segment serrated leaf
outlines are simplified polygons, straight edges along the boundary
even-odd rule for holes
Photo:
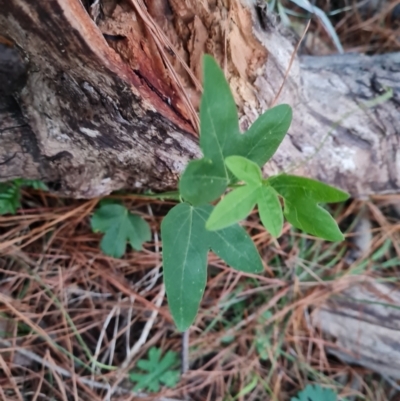
[[[178,383],[180,374],[179,371],[167,371],[169,372],[165,372],[160,378],[160,382],[164,384],[166,386],[172,388]]]
[[[261,185],[262,179],[262,174],[259,166],[255,163],[250,160],[245,158],[241,156],[230,156],[225,159],[225,163],[229,170],[240,180],[245,182],[249,184]]]
[[[298,393],[297,397],[292,397],[290,401],[337,401],[337,395],[330,389],[325,389],[318,385],[307,385],[304,390]]]
[[[206,224],[206,228],[213,231],[222,229],[245,219],[252,210],[257,202],[259,191],[261,189],[260,185],[256,185],[245,185],[234,190],[225,196],[216,206],[210,216]]]
[[[21,194],[20,193],[20,187],[13,182],[6,183],[0,183],[0,215],[7,214],[15,214],[20,206],[21,206],[20,201]]]
[[[280,105],[265,112],[252,126],[248,132],[244,134],[240,133],[236,106],[231,91],[222,71],[212,57],[206,55],[203,60],[204,82],[204,90],[200,107],[200,146],[205,157],[199,161],[193,161],[189,163],[180,180],[179,189],[183,198],[194,205],[201,205],[213,201],[223,194],[230,180],[224,161],[226,157],[236,155],[243,156],[253,161],[261,167],[275,152],[286,133],[291,121],[291,108],[287,105]],[[210,183],[211,189],[207,188]]]
[[[161,358],[162,350],[155,347],[151,347],[148,353],[148,359],[140,359],[137,364],[137,367],[147,373],[140,373],[132,372],[129,376],[130,380],[137,383],[133,390],[137,391],[145,389],[154,392],[158,392],[160,389],[160,382],[170,387],[174,387],[179,380],[179,372],[172,369],[177,366],[178,360],[176,352],[169,351]]]
[[[316,180],[292,175],[281,174],[277,176],[273,177],[268,180],[271,185],[282,197],[291,199],[306,198],[316,202],[331,203],[339,202],[347,200],[349,198],[349,194],[345,192]]]
[[[95,212],[91,220],[91,225],[94,232],[101,232],[105,234],[101,241],[100,245],[103,252],[108,255],[117,258],[122,257],[126,250],[126,244],[128,241],[134,250],[141,250],[143,242],[151,240],[151,234],[149,226],[142,218],[129,212],[123,205],[117,204],[102,204]]]
[[[243,271],[255,273],[262,271],[263,267],[260,257],[254,244],[243,228],[237,224],[217,232],[208,231],[205,226],[206,222],[213,210],[211,205],[194,207],[186,203],[181,203],[171,209],[161,224],[161,231],[163,243],[163,263],[164,279],[169,307],[178,330],[183,331],[189,328],[195,318],[205,289],[207,274],[207,253],[211,249],[232,267]]]
[[[46,184],[39,180],[21,179],[19,183],[20,186],[25,186],[30,187],[36,190],[48,191],[48,188]]]
[[[259,196],[257,200],[258,208],[260,219],[262,223],[265,228],[271,235],[275,237],[279,237],[282,231],[283,225],[283,215],[281,203],[280,203],[277,192],[270,186],[263,186],[259,192]]]

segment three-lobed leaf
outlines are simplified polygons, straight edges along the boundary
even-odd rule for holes
[[[231,172],[239,179],[248,184],[235,189],[223,198],[215,208],[206,224],[206,228],[213,231],[222,229],[238,222],[246,218],[257,203],[261,221],[266,229],[273,236],[278,237],[282,231],[284,214],[286,218],[293,226],[318,237],[331,241],[342,241],[344,237],[336,222],[328,212],[321,207],[319,203],[344,201],[350,197],[347,193],[320,182],[307,178],[283,174],[263,181],[260,168],[253,162],[240,156],[231,156],[226,159],[226,164]],[[284,213],[282,210],[279,195],[284,199]]]
[[[319,203],[333,203],[347,200],[350,195],[345,192],[318,181],[302,177],[282,174],[271,178],[268,181],[273,188],[284,198],[284,214],[286,218],[293,226],[318,237],[331,241],[342,241],[344,237],[339,228],[336,222],[330,214],[319,205]]]
[[[318,206],[315,202],[305,199],[300,198],[295,201],[285,200],[284,214],[289,223],[290,223],[295,227],[305,232],[313,235],[317,237],[325,239],[329,241],[342,241],[344,237],[337,223],[329,213],[320,206]]]
[[[207,205],[195,207],[187,203],[181,203],[172,208],[162,222],[161,231],[163,242],[163,263],[164,279],[169,307],[178,330],[184,331],[191,325],[195,318],[206,286],[207,270],[207,256],[210,249],[235,269],[247,272],[257,273],[263,270],[262,262],[254,244],[244,229],[237,224],[217,232],[208,231],[205,227],[206,223],[213,209],[212,205]]]
[[[238,179],[243,181],[248,184],[234,190],[224,197],[217,205],[213,211],[206,225],[206,229],[214,231],[222,229],[240,221],[246,218],[257,203],[258,205],[260,218],[265,228],[275,237],[279,236],[282,230],[283,222],[283,217],[282,208],[276,191],[267,183],[263,182],[261,170],[257,164],[241,156],[229,156],[225,161],[228,168]]]
[[[151,237],[151,233],[148,223],[140,217],[129,212],[123,205],[117,204],[101,204],[95,212],[91,220],[91,225],[94,232],[101,232],[105,234],[102,239],[100,245],[103,252],[108,255],[117,258],[122,257],[126,250],[126,244],[128,241],[134,250],[141,250],[143,242],[149,241]]]
[[[316,180],[298,176],[283,174],[272,177],[268,180],[277,192],[284,198],[290,199],[305,198],[318,202],[327,203],[332,203],[344,201],[349,198],[349,194],[343,191]]]
[[[179,371],[175,369],[178,363],[177,353],[169,350],[162,358],[162,350],[155,347],[151,347],[148,353],[148,359],[140,359],[137,364],[137,368],[141,369],[144,373],[131,372],[129,376],[130,380],[136,383],[134,390],[137,391],[146,389],[153,392],[158,392],[160,389],[160,382],[168,387],[174,387],[179,380]]]
[[[235,155],[242,156],[253,161],[260,166],[266,163],[275,152],[285,135],[291,123],[292,113],[289,105],[281,105],[268,110],[262,115],[258,119],[244,135],[240,133],[236,106],[228,84],[221,69],[212,57],[206,55],[203,60],[204,82],[203,81],[204,90],[200,107],[200,146],[203,152],[204,158],[189,163],[179,182],[179,190],[183,198],[194,205],[201,205],[213,201],[223,194],[231,180],[225,164],[225,158]]]
[[[337,396],[335,392],[330,389],[326,389],[318,385],[307,385],[304,390],[298,393],[296,397],[292,397],[290,401],[337,401]]]

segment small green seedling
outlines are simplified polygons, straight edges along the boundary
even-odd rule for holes
[[[207,278],[207,257],[210,249],[230,266],[240,271],[251,273],[263,272],[263,264],[254,243],[239,222],[247,217],[257,204],[262,224],[272,236],[277,237],[281,234],[284,218],[294,226],[310,234],[332,241],[340,241],[344,238],[336,222],[320,204],[344,201],[350,196],[346,193],[317,181],[292,175],[282,174],[264,179],[260,169],[275,153],[289,129],[292,118],[292,111],[289,105],[279,105],[264,112],[244,134],[240,132],[237,110],[231,91],[222,71],[211,56],[206,55],[203,60],[204,88],[200,108],[200,146],[204,156],[188,164],[179,181],[179,193],[172,196],[182,201],[172,208],[162,221],[161,230],[163,245],[163,273],[169,307],[176,325],[181,332],[187,330],[194,321],[205,289]],[[142,243],[150,239],[150,228],[140,217],[133,215],[121,204],[100,205],[92,218],[92,229],[105,233],[101,243],[102,251],[111,256],[120,257],[124,254],[127,240],[136,250],[141,249]],[[232,190],[215,205],[214,204],[227,190]],[[159,193],[158,198],[162,199],[167,196]]]
[[[296,397],[291,398],[291,401],[337,401],[337,394],[330,389],[325,389],[319,385],[307,385],[304,390],[298,393]]]
[[[200,107],[200,144],[203,154],[203,159],[191,161],[181,176],[179,190],[182,202],[170,210],[161,225],[163,244],[163,262],[164,278],[169,307],[178,329],[185,332],[194,320],[206,286],[207,268],[207,254],[210,249],[234,269],[251,273],[260,273],[263,269],[262,261],[250,238],[238,223],[247,217],[256,204],[264,227],[275,237],[281,234],[284,217],[294,226],[313,235],[332,241],[340,241],[344,238],[334,219],[318,204],[343,201],[349,198],[347,193],[311,179],[283,174],[263,179],[260,168],[272,157],[289,129],[292,117],[291,108],[287,105],[280,105],[268,110],[257,119],[247,132],[240,134],[237,110],[231,91],[222,71],[212,57],[205,55],[204,60],[204,89]],[[215,207],[210,203],[217,200],[229,188],[233,189]]]
[[[9,182],[4,183],[0,183],[0,215],[9,214],[15,214],[21,206],[20,200],[21,198],[21,187],[31,187],[35,189],[48,190],[47,186],[43,183],[41,181],[24,179],[16,179]]]
[[[271,349],[271,340],[273,333],[272,327],[265,328],[264,326],[266,321],[272,317],[272,313],[270,311],[266,311],[261,316],[258,321],[261,327],[256,330],[255,343],[256,350],[259,357],[261,361],[265,361],[269,359],[268,350]]]
[[[137,364],[137,368],[144,372],[140,373],[132,372],[129,376],[130,380],[135,383],[134,391],[146,390],[152,392],[159,392],[161,384],[171,388],[175,387],[179,380],[180,373],[177,369],[179,359],[177,353],[172,351],[169,351],[161,358],[162,350],[155,347],[151,347],[148,353],[148,359],[140,359]]]
[[[126,207],[120,204],[107,202],[101,205],[95,212],[91,220],[91,225],[94,232],[101,232],[105,234],[102,239],[100,245],[103,252],[107,255],[118,258],[122,257],[126,250],[126,245],[128,241],[133,249],[140,251],[144,242],[151,240],[151,233],[150,228],[147,222],[139,216],[134,214],[130,213]]]

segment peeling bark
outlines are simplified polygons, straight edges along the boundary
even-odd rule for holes
[[[62,194],[77,197],[95,197],[121,188],[163,190],[175,187],[180,173],[190,159],[200,156],[197,139],[197,111],[201,90],[201,57],[204,52],[212,54],[224,69],[236,100],[243,130],[274,102],[294,50],[294,40],[275,23],[273,18],[255,0],[159,0],[144,2],[140,0],[101,0],[101,7],[93,7],[91,1],[67,0],[49,0],[45,2],[30,0],[0,0],[0,78],[3,89],[0,93],[0,180],[22,177],[40,178]],[[295,58],[278,101],[288,103],[294,108],[294,120],[288,136],[273,159],[264,169],[267,174],[289,168],[312,155],[327,132],[332,131],[321,150],[309,161],[293,171],[339,186],[357,196],[400,191],[399,121],[400,117],[400,54],[370,57],[353,55]],[[360,104],[379,95],[385,86],[393,88],[393,99],[371,110],[361,110]],[[351,109],[356,112],[336,125]],[[11,74],[10,63],[14,65],[15,76]]]

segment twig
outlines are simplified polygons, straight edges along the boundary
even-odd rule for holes
[[[106,330],[110,322],[117,310],[118,306],[119,305],[115,305],[110,312],[105,320],[96,345],[95,353],[92,360],[92,380],[94,377],[94,373],[96,370],[96,366],[97,360],[101,350],[101,346],[106,332]]]
[[[158,308],[160,308],[165,294],[165,287],[166,286],[162,285],[159,293],[156,298],[155,303],[157,309],[153,310],[151,315],[144,328],[139,339],[130,350],[124,361],[121,366],[121,369],[127,369],[132,359],[136,354],[139,350],[145,343],[156,318],[158,314]]]
[[[52,373],[57,383],[62,397],[64,401],[68,401],[67,392],[67,390],[65,384],[61,378],[59,373],[55,371],[52,371]],[[48,348],[46,358],[47,359],[54,365],[55,365],[54,362],[51,357]]]
[[[35,353],[31,351],[27,350],[23,348],[16,348],[15,352],[39,364],[43,367],[45,367],[63,376],[68,378],[72,378],[72,374],[67,370],[41,357]],[[109,390],[110,386],[109,384],[105,384],[89,379],[82,377],[76,377],[77,381],[82,384],[98,389],[103,390]],[[148,397],[148,394],[144,393],[132,393],[132,391],[115,385],[114,393],[121,394],[133,394],[133,395],[141,398]],[[12,344],[8,341],[0,338],[0,344],[5,347],[12,348]],[[181,401],[174,399],[161,397],[156,401]]]
[[[23,401],[23,398],[14,379],[8,366],[4,360],[1,354],[0,355],[0,365],[3,371],[7,377],[11,384],[19,401]]]
[[[186,331],[182,333],[182,340],[181,361],[182,365],[181,368],[181,373],[184,374],[189,370],[189,330],[186,330]]]
[[[120,371],[121,373],[114,384],[108,391],[104,399],[105,400],[110,399],[116,387],[123,378],[123,373],[128,370],[130,364],[133,358],[145,343],[153,325],[156,318],[158,314],[158,309],[160,308],[165,295],[165,287],[162,283],[160,291],[156,297],[154,304],[155,308],[152,313],[149,319],[146,323],[144,327],[140,337],[130,350],[121,366]]]
[[[38,355],[31,351],[27,350],[23,348],[16,348],[15,351],[21,355],[51,370],[52,370],[65,377],[72,378],[72,374],[67,370],[55,364],[44,359]],[[99,383],[93,380],[79,377],[77,377],[77,381],[94,388],[100,389],[104,390],[109,388],[109,385]],[[0,338],[0,344],[5,347],[10,348],[13,346],[10,342]],[[129,393],[129,391],[122,388],[117,388],[122,393]]]
[[[115,318],[113,337],[110,346],[111,350],[110,351],[108,364],[111,365],[113,361],[115,350],[118,332],[120,315],[121,315],[121,311],[120,307],[121,301],[121,294],[118,294],[118,301],[116,315],[116,320]]]
[[[386,375],[382,375],[382,376],[392,387],[398,391],[400,391],[400,385],[396,383],[396,381],[391,378],[392,377]]]
[[[133,296],[130,296],[129,298],[130,302],[130,306],[128,311],[127,320],[127,326],[129,326],[132,319],[133,307],[135,299]],[[130,331],[131,333],[130,327],[127,327],[126,334],[126,354],[130,353],[129,352],[130,340]]]
[[[311,22],[311,18],[307,24],[303,33],[293,52],[290,60],[289,65],[285,73],[285,75],[282,83],[271,105],[271,107],[273,107],[277,101],[282,91],[290,71],[299,47],[303,40],[309,28]]]

